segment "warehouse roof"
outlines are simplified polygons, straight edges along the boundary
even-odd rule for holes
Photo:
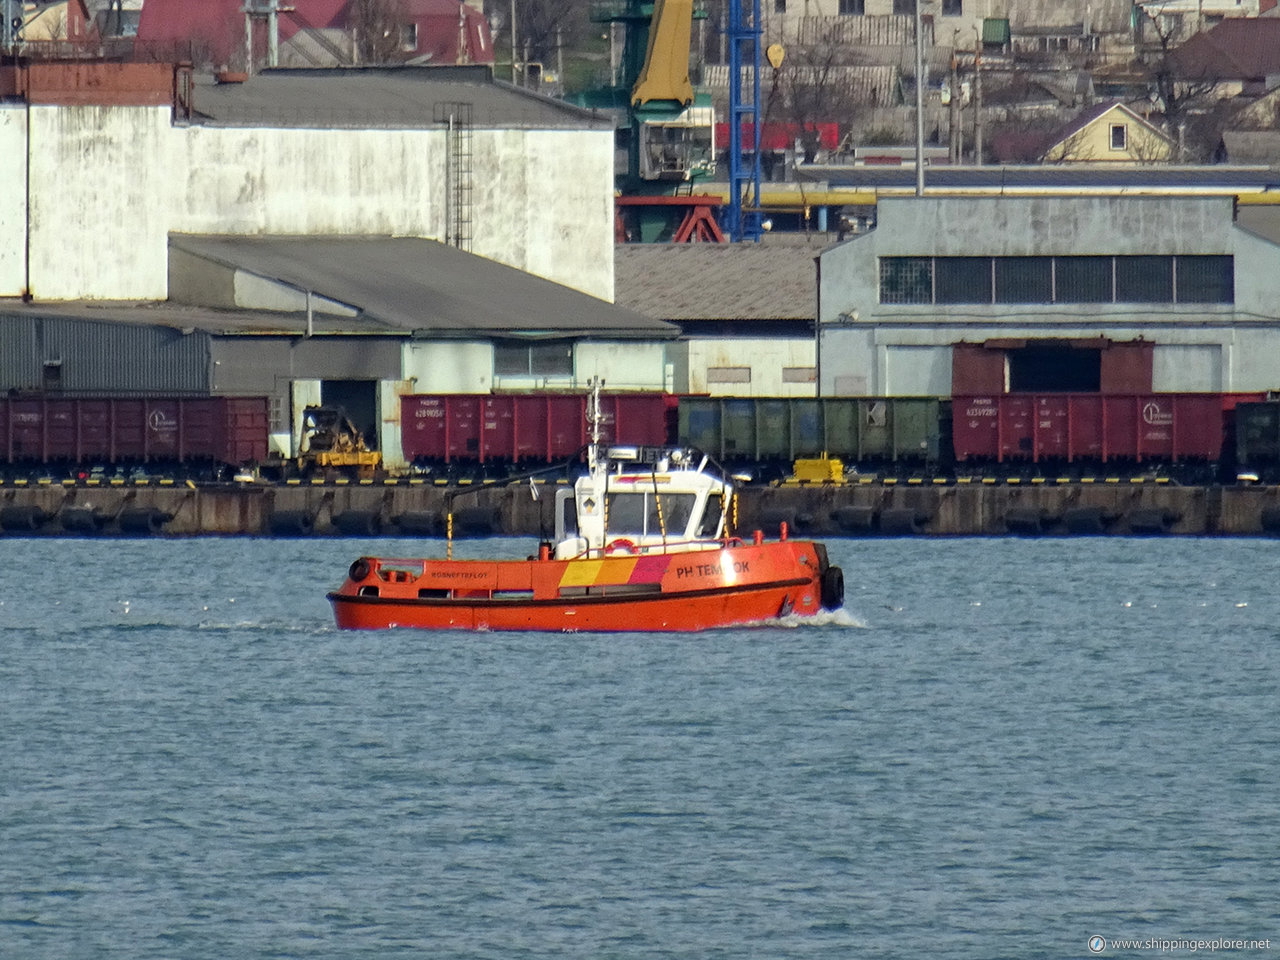
[[[814,320],[817,312],[817,271],[815,259],[828,242],[826,235],[769,234],[761,243],[619,244],[615,249],[615,295],[617,303],[649,315],[675,321],[712,320]]]
[[[1059,191],[1178,193],[1247,193],[1273,191],[1280,187],[1280,171],[1276,167],[1232,165],[1149,165],[1127,166],[1103,163],[1071,165],[1047,164],[967,166],[929,165],[926,172],[926,189],[970,190],[1009,193],[1022,190],[1042,192]],[[915,167],[907,163],[901,166],[813,164],[798,168],[798,178],[808,183],[819,182],[833,188],[872,190],[915,190]]]
[[[169,242],[175,248],[219,264],[356,308],[359,318],[339,323],[365,330],[451,336],[483,334],[645,336],[675,335],[675,329],[638,311],[608,303],[590,295],[439,242],[415,238],[263,237],[174,235]]]
[[[612,121],[590,111],[495,80],[488,66],[381,66],[356,68],[297,68],[264,70],[240,82],[217,83],[212,76],[198,75],[193,96],[193,122],[224,125],[316,126],[366,128],[418,128],[439,125],[435,113],[439,104],[469,104],[474,127],[554,129],[612,129]]]

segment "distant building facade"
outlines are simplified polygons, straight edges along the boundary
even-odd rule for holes
[[[825,396],[930,396],[1017,391],[1185,392],[1256,391],[1280,388],[1280,276],[1277,231],[1267,225],[1270,209],[1259,209],[1260,222],[1246,227],[1234,219],[1231,198],[1046,197],[881,199],[876,229],[824,251],[820,268],[819,392]]]

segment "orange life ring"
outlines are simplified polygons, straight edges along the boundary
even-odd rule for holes
[[[626,538],[616,538],[608,543],[603,550],[606,555],[616,552],[623,551],[632,554],[637,554],[639,551],[634,541]]]

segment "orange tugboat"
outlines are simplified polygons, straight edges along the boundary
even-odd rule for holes
[[[587,407],[592,439],[587,450],[587,471],[572,488],[557,491],[555,541],[541,544],[536,558],[500,561],[451,559],[451,547],[445,559],[357,558],[341,588],[329,595],[339,628],[372,629],[393,627],[562,631],[688,631],[762,622],[789,615],[810,616],[840,607],[844,599],[841,568],[830,564],[823,544],[789,538],[784,524],[778,540],[766,542],[759,530],[747,542],[728,534],[732,488],[726,480],[707,471],[708,459],[684,450],[603,449],[597,389]]]

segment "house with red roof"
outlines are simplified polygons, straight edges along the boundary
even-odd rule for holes
[[[314,66],[356,65],[360,63],[359,16],[354,0],[296,0],[275,6],[263,0],[252,3],[258,9],[246,19],[244,0],[146,0],[139,18],[136,43],[139,52],[153,59],[189,59],[198,66],[218,66],[254,70],[265,65]],[[383,26],[383,33],[390,32],[390,46],[382,44],[382,60],[423,64],[493,64],[493,43],[487,20],[477,9],[458,0],[399,0],[386,9],[395,11],[398,23]],[[278,60],[270,64],[273,28]],[[251,48],[253,63],[246,63]]]
[[[1171,60],[1179,79],[1188,82],[1215,84],[1217,95],[1221,97],[1241,95],[1260,96],[1280,83],[1280,18],[1274,17],[1225,19],[1210,29],[1194,35],[1171,53]]]

